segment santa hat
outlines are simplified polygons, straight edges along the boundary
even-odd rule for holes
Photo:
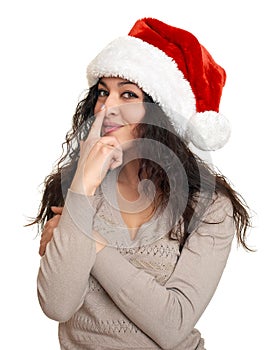
[[[95,85],[101,77],[120,77],[136,83],[144,92],[151,96],[154,102],[158,103],[171,120],[177,132],[189,142],[191,141],[196,147],[202,150],[215,150],[224,146],[230,135],[230,125],[227,119],[219,113],[219,105],[223,87],[225,83],[226,75],[224,69],[215,62],[209,53],[198,41],[195,36],[187,31],[171,26],[152,18],[145,18],[137,21],[127,36],[118,38],[105,47],[88,66],[87,75],[89,86]]]

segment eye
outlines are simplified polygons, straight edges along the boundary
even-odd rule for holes
[[[127,99],[138,98],[138,95],[132,91],[125,91],[122,95],[123,97]]]
[[[99,98],[103,97],[107,97],[109,94],[110,93],[106,90],[104,89],[98,89],[97,94],[98,98],[101,97]]]

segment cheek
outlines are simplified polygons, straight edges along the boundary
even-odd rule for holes
[[[122,146],[126,142],[134,140],[136,137],[135,132],[135,128],[137,124],[127,124],[129,125],[125,125],[125,126],[114,133],[114,137],[115,135]]]
[[[122,119],[128,124],[137,124],[141,122],[144,117],[145,113],[145,109],[143,103],[142,102],[138,103],[134,103],[126,105],[125,104],[121,112],[122,114]]]
[[[93,114],[98,114],[96,113],[100,112],[100,105],[97,101],[96,104],[94,108]]]
[[[94,114],[96,114],[100,111],[102,104],[103,103],[101,103],[98,101],[97,101],[94,108]]]

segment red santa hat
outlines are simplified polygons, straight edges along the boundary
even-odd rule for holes
[[[193,143],[196,147],[202,150],[215,150],[221,148],[228,141],[230,134],[230,125],[228,121],[219,111],[220,100],[226,77],[224,69],[215,62],[210,54],[199,42],[194,35],[185,30],[174,27],[152,18],[145,18],[137,21],[127,36],[118,38],[112,42],[101,51],[89,65],[87,69],[87,75],[89,86],[95,85],[101,77],[120,77],[134,82],[157,103],[158,103],[171,120],[177,132],[189,142]]]

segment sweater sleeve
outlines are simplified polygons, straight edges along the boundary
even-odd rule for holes
[[[232,203],[226,198],[220,195],[210,207],[200,225],[188,238],[183,248],[177,264],[170,278],[164,286],[159,285],[154,278],[142,270],[137,269],[130,263],[115,249],[107,247],[98,254],[92,272],[117,305],[134,323],[163,349],[171,349],[177,347],[190,333],[212,297],[215,291],[227,261],[235,231],[232,213]]]
[[[50,318],[60,322],[66,322],[77,311],[82,304],[88,287],[88,282],[91,269],[95,261],[95,243],[91,236],[93,215],[93,206],[88,204],[92,197],[87,197],[73,192],[69,190],[67,196],[62,214],[58,226],[55,230],[51,241],[48,243],[45,254],[41,259],[37,282],[38,298],[42,309],[46,315]]]

